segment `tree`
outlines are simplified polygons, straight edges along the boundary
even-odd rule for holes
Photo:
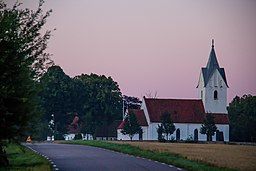
[[[129,96],[123,95],[124,104],[125,110],[129,108],[130,109],[140,109],[142,101],[138,98],[136,97]]]
[[[173,133],[176,129],[174,124],[173,123],[171,119],[170,113],[166,112],[165,112],[161,115],[160,120],[161,118],[161,124],[163,128],[163,131],[166,135],[167,141],[168,139],[168,135],[171,134],[169,135],[173,134]]]
[[[158,141],[160,141],[160,142],[164,140],[163,135],[164,129],[162,124],[158,124],[157,132],[158,134]]]
[[[131,111],[127,117],[126,117],[124,126],[122,130],[121,131],[122,134],[125,135],[129,135],[131,142],[132,140],[132,139],[135,134],[139,134],[142,130],[142,129],[138,122],[136,115],[132,112]]]
[[[230,122],[230,140],[233,141],[245,141],[247,142],[256,141],[256,129],[255,131],[256,125],[256,96],[248,95],[244,95],[241,97],[237,96],[233,98],[232,102],[229,104],[228,111]]]
[[[202,134],[206,134],[207,136],[207,141],[212,141],[212,137],[215,133],[217,131],[217,127],[216,127],[213,115],[211,113],[207,113],[203,123],[200,129],[200,133]]]
[[[38,116],[40,110],[38,110],[37,88],[38,82],[36,82],[45,71],[48,66],[52,63],[49,58],[49,54],[44,52],[47,46],[48,41],[50,37],[50,31],[46,31],[46,33],[42,35],[41,30],[45,23],[47,18],[50,14],[51,11],[46,12],[44,15],[41,9],[44,1],[40,0],[38,9],[34,11],[27,9],[18,9],[21,5],[15,4],[13,8],[7,8],[4,2],[0,1],[0,78],[0,153],[0,166],[7,165],[2,145],[3,140],[9,139],[10,140],[18,140],[18,138],[24,134],[27,129],[28,125],[34,117]]]
[[[118,83],[114,81],[111,77],[107,77],[103,75],[89,74],[91,75],[83,74],[74,78],[74,79],[82,83],[86,92],[85,100],[84,98],[83,102],[84,102],[82,110],[82,120],[83,126],[82,131],[83,129],[87,133],[91,132],[95,140],[95,134],[97,129],[104,124],[108,125],[114,122],[113,121],[122,117],[122,98]]]
[[[63,72],[60,66],[51,66],[45,74],[41,77],[40,82],[41,89],[39,95],[41,102],[41,106],[43,110],[44,114],[43,114],[41,119],[49,123],[52,118],[52,114],[54,117],[54,132],[57,133],[63,134],[67,132],[68,125],[71,123],[77,111],[76,106],[78,102],[77,99],[78,98],[77,94],[73,94],[78,90],[73,80]]]

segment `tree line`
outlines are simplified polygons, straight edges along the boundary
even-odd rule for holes
[[[230,104],[229,103],[228,111],[230,123],[230,141],[251,142],[256,142],[256,96],[253,96],[249,94],[248,95],[244,95],[241,97],[238,96],[234,97]]]
[[[40,90],[38,94],[40,101],[40,106],[43,111],[41,118],[42,122],[46,127],[50,121],[54,118],[54,126],[53,131],[57,138],[63,138],[62,135],[67,133],[69,124],[71,123],[75,116],[79,116],[79,126],[81,126],[81,132],[95,136],[96,131],[100,126],[112,124],[114,120],[121,119],[122,117],[122,96],[117,82],[113,81],[112,77],[107,77],[103,75],[91,74],[90,75],[84,74],[71,78],[63,72],[60,66],[51,66],[48,70],[40,79],[39,82]],[[41,135],[40,139],[46,139],[46,135]],[[38,129],[46,129],[42,127]]]

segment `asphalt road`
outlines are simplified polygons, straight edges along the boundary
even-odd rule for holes
[[[66,171],[180,171],[181,169],[171,166],[157,162],[146,159],[131,156],[112,151],[94,147],[78,145],[59,144],[49,143],[37,143],[33,144],[24,144],[27,146],[38,152],[43,155],[47,156],[55,165],[55,170]]]

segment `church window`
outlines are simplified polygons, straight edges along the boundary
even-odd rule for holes
[[[176,140],[180,140],[180,129],[177,129],[176,132]]]
[[[143,140],[143,133],[142,129],[140,129],[139,134],[139,140]]]
[[[214,92],[214,100],[217,100],[218,98],[218,93],[216,89]]]
[[[194,132],[194,140],[197,141],[198,141],[198,129],[195,129]]]

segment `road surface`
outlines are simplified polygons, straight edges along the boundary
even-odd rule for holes
[[[139,158],[100,148],[80,145],[57,144],[51,143],[36,143],[34,144],[24,144],[27,146],[38,152],[43,155],[47,156],[54,164],[55,170],[64,171],[180,171],[181,169],[171,166],[157,162],[146,159]]]

